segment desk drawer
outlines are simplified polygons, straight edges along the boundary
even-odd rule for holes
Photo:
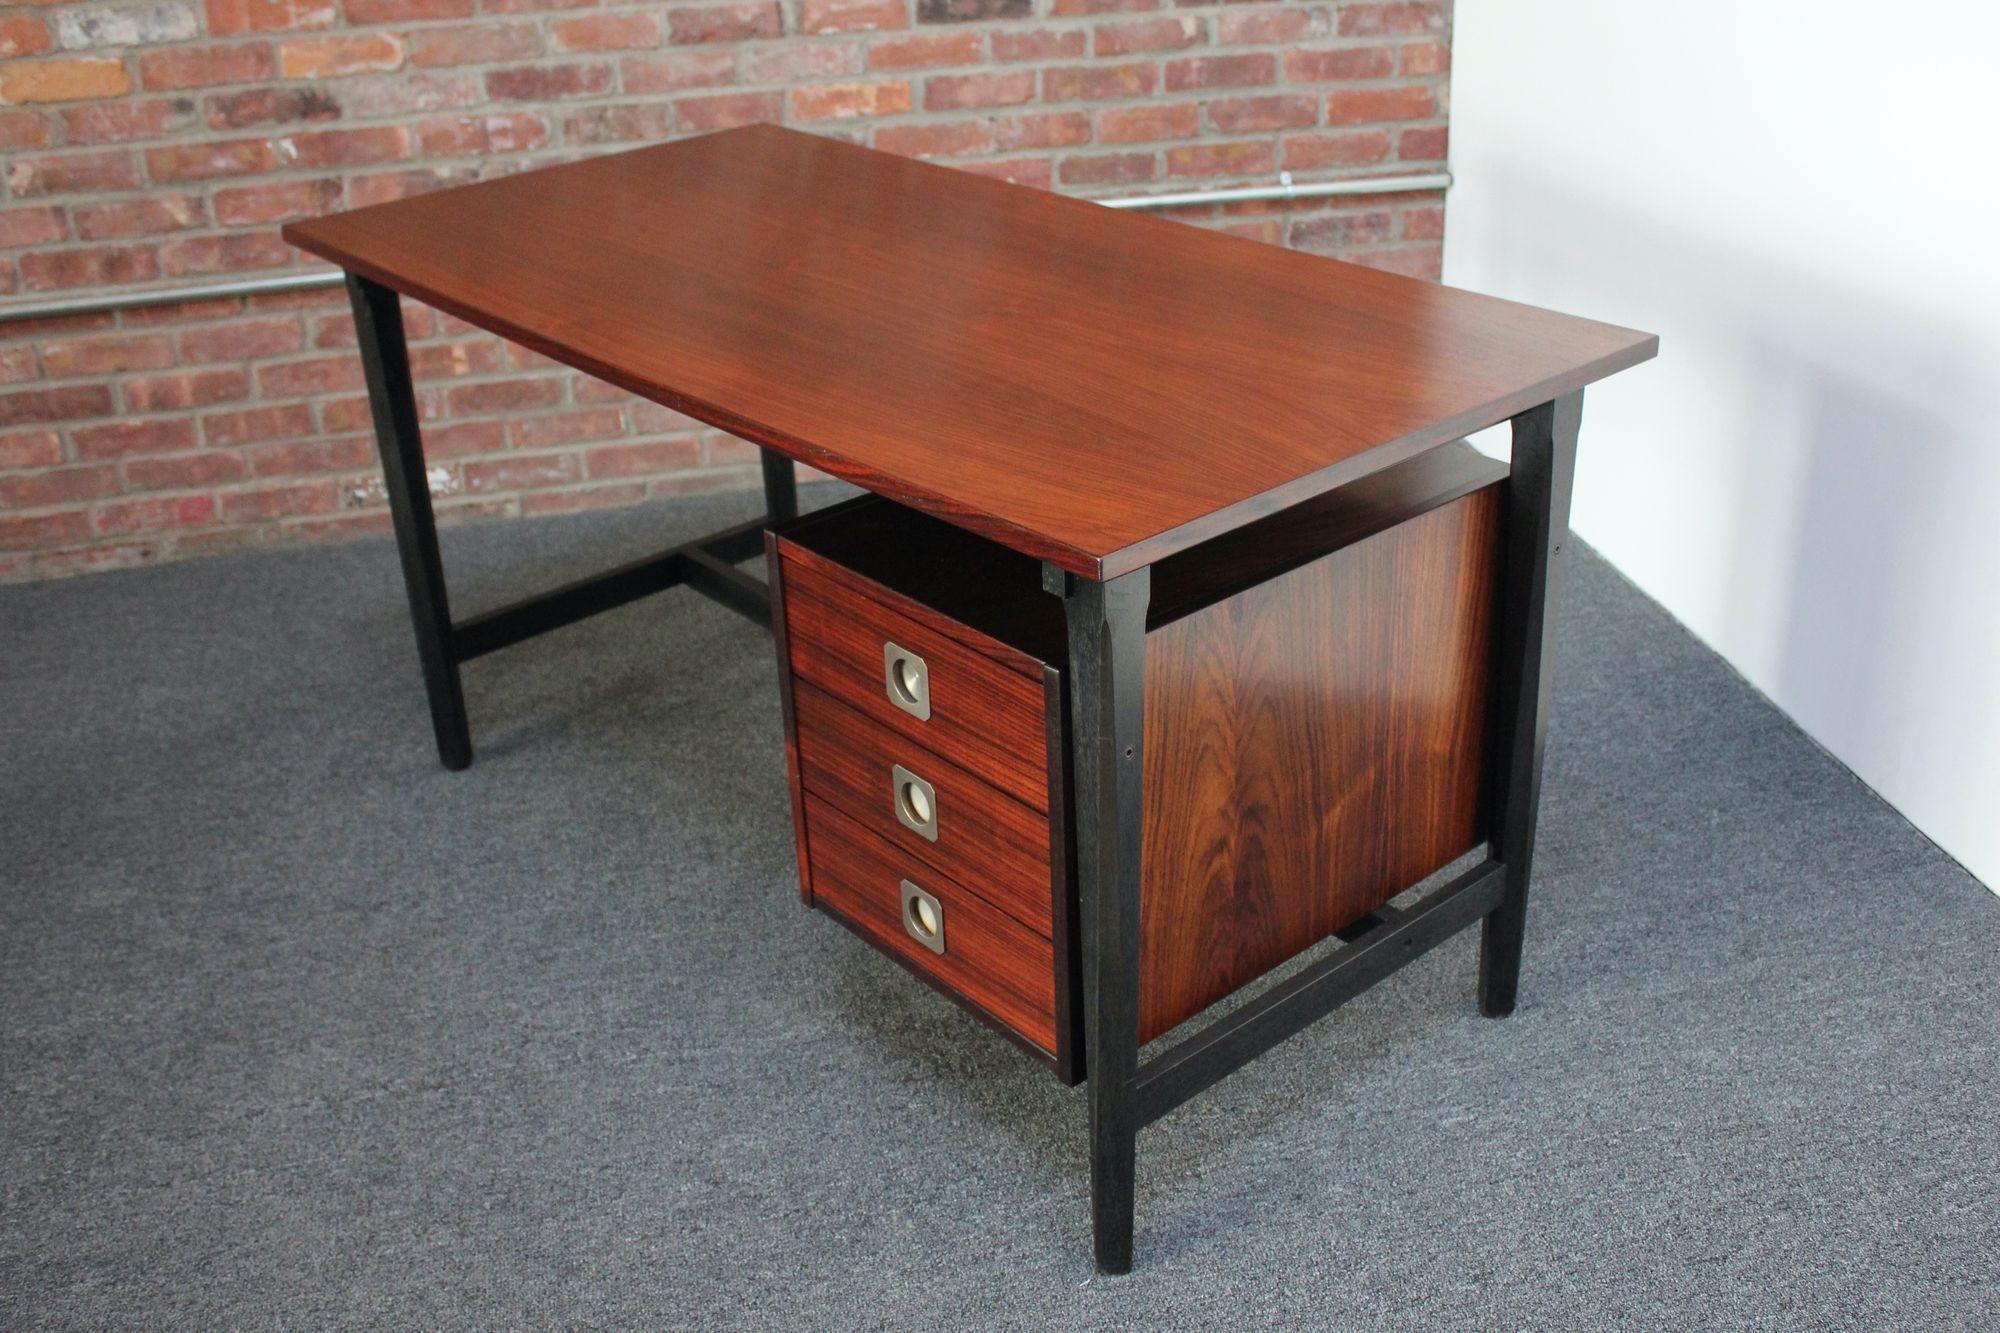
[[[833,804],[879,838],[944,873],[1045,938],[1053,933],[1050,826],[1048,818],[944,759],[857,712],[802,679],[794,684],[793,702],[801,782],[807,792]]]
[[[1029,656],[941,616],[782,538],[778,543],[791,671],[886,728],[930,750],[1037,811],[1047,812],[1049,795],[1047,683],[1043,666]]]
[[[1051,943],[912,856],[874,836],[829,803],[808,793],[803,800],[813,900],[871,942],[983,1017],[1052,1058],[1056,1050],[1056,969]],[[922,928],[929,928],[930,943],[918,937]]]

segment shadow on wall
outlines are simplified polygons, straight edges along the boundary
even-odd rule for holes
[[[1519,177],[1482,181],[1486,215],[1471,227],[1481,285],[1660,333],[1661,360],[1587,393],[1575,520],[1580,533],[1762,689],[1819,741],[1990,885],[2000,886],[2000,822],[1991,817],[1991,794],[2000,788],[2000,332],[1900,291],[1889,251],[1843,257],[1838,271],[1814,271],[1806,254],[1765,253]]]

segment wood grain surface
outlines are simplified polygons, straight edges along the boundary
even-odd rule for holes
[[[1140,1038],[1147,1041],[1412,886],[1479,843],[1504,486],[1492,485],[1149,633],[1145,706]]]
[[[757,126],[589,160],[284,226],[292,244],[570,365],[1086,577],[1110,577],[1499,421],[1654,355],[1653,336],[957,172],[775,127]]]

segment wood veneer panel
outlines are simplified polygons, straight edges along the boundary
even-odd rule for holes
[[[983,782],[958,765],[882,727],[802,679],[794,682],[798,756],[804,789],[838,807],[879,838],[928,863],[1046,938],[1053,933],[1049,818]],[[937,806],[937,839],[931,841],[900,823],[894,812],[891,773],[897,763],[933,784]]]
[[[818,797],[807,795],[806,804],[815,905],[839,918],[869,941],[969,1007],[1027,1041],[1052,1058],[1056,1050],[1056,969],[1051,943],[915,859],[882,842]],[[905,877],[936,896],[944,910],[945,954],[935,954],[911,938],[902,925],[900,883]]]
[[[1150,1039],[1367,913],[1479,843],[1504,486],[1493,485],[1166,625],[1148,635],[1144,771],[1145,815],[1141,907],[1141,1041]]]
[[[593,159],[285,226],[291,243],[575,367],[1072,571],[1096,578],[1121,573],[1503,419],[1654,355],[1655,337],[761,125]]]

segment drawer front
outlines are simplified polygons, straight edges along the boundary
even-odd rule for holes
[[[878,837],[935,868],[1046,938],[1054,926],[1048,817],[848,707],[805,680],[794,681],[794,716],[803,788],[839,808]]]
[[[942,756],[1039,812],[1048,809],[1047,715],[1042,665],[1024,654],[913,605],[898,610],[899,598],[864,578],[780,540],[779,546],[790,670],[885,727]]]
[[[1054,955],[1051,944],[910,855],[875,837],[822,799],[809,795],[804,800],[814,903],[840,917],[870,942],[945,989],[968,1006],[1052,1056],[1056,1051]],[[935,923],[935,949],[906,928],[905,882],[930,900],[913,909],[918,921]]]

